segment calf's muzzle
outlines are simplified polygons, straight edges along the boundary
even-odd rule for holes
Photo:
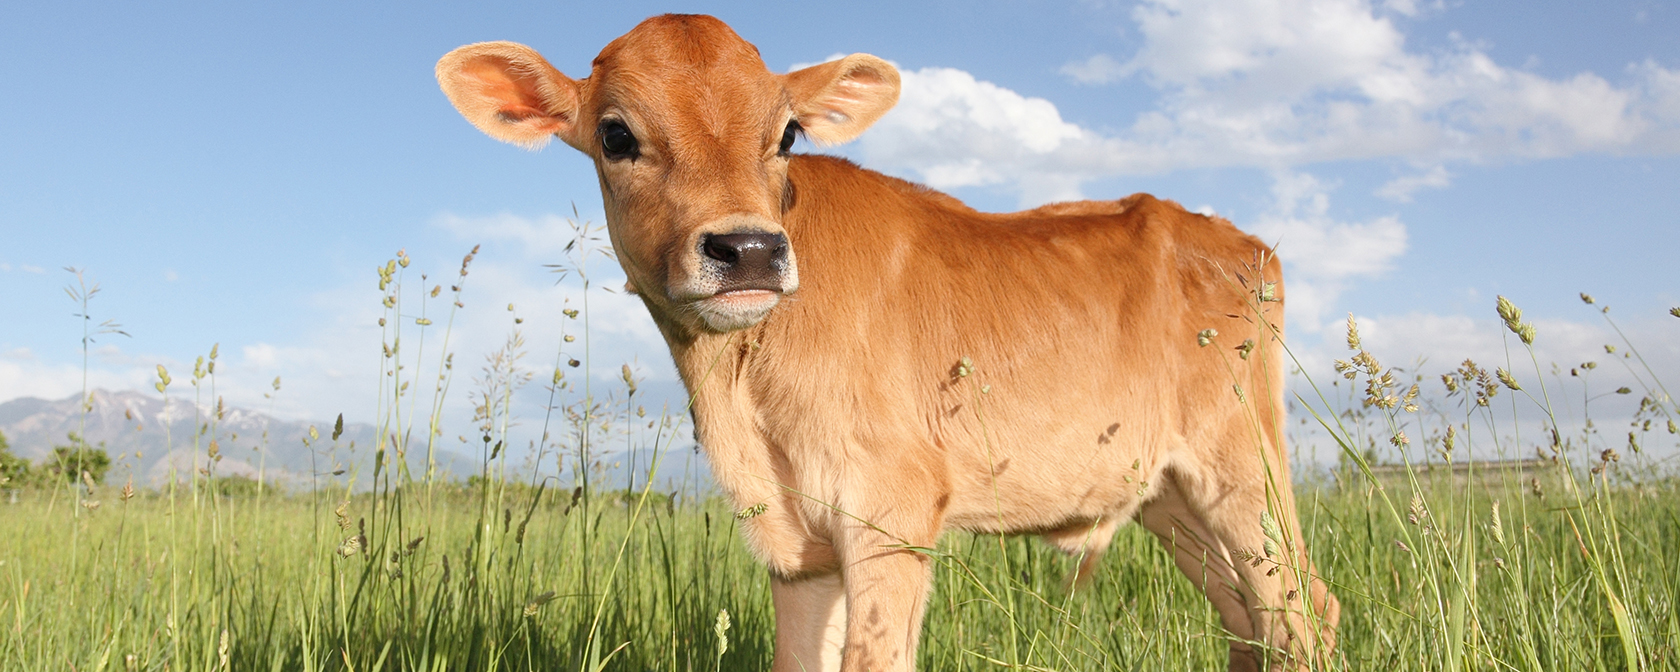
[[[703,236],[700,243],[705,265],[718,279],[718,293],[751,290],[761,290],[781,293],[784,289],[784,275],[787,271],[789,247],[786,237],[781,233],[743,232],[742,233],[710,234]]]

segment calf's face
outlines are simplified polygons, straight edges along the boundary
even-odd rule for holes
[[[436,68],[440,85],[459,111],[478,128],[499,140],[534,148],[555,136],[594,159],[612,242],[628,279],[654,311],[692,331],[725,332],[754,325],[799,285],[796,256],[783,228],[783,217],[798,195],[788,178],[789,149],[800,132],[819,143],[841,143],[857,136],[897,102],[899,73],[880,58],[859,54],[782,75],[770,73],[753,46],[712,17],[667,15],[650,19],[608,45],[596,59],[587,79],[569,79],[531,48],[506,41],[463,46],[442,58]]]

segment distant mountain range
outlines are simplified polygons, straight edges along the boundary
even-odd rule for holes
[[[172,472],[181,478],[209,464],[209,444],[215,440],[221,459],[215,466],[216,475],[236,474],[306,488],[313,478],[341,483],[356,474],[359,486],[369,486],[376,428],[366,424],[348,422],[336,443],[331,437],[334,422],[287,421],[245,409],[226,407],[217,419],[214,405],[197,406],[185,399],[171,396],[166,407],[163,398],[134,391],[93,391],[84,426],[80,394],[58,400],[22,398],[0,404],[0,433],[5,435],[14,455],[37,462],[50,454],[53,446],[70,445],[69,434],[80,432],[91,446],[104,447],[114,463],[105,480],[109,483],[126,482],[131,475],[138,485],[166,484]],[[440,448],[435,454],[439,473],[458,477],[479,472],[477,461]],[[425,471],[424,443],[406,456],[417,479]],[[305,446],[311,425],[320,437]],[[346,472],[335,477],[331,473],[341,469]]]

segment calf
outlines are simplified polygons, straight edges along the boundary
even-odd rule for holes
[[[1176,564],[1214,603],[1231,638],[1230,668],[1254,669],[1269,661],[1304,668],[1330,651],[1338,610],[1302,546],[1282,435],[1282,276],[1269,248],[1227,223],[1142,194],[1116,201],[1064,203],[1013,214],[979,213],[946,195],[830,157],[790,153],[799,133],[821,144],[856,138],[898,100],[899,76],[891,64],[861,53],[779,76],[768,71],[755,48],[712,17],[667,15],[647,20],[603,49],[586,79],[569,79],[528,47],[503,41],[465,46],[443,57],[436,70],[443,90],[465,118],[494,138],[533,148],[555,135],[595,161],[612,244],[628,278],[658,324],[692,399],[696,430],[719,485],[738,507],[762,512],[741,523],[747,545],[770,567],[777,624],[774,670],[912,670],[930,581],[930,548],[944,530],[1043,534],[1054,546],[1085,556],[1076,572],[1087,575],[1121,523],[1136,518],[1171,548]]]

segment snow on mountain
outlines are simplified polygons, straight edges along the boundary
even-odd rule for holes
[[[338,441],[331,440],[333,421],[307,422],[281,420],[246,408],[224,407],[218,417],[216,403],[198,403],[172,395],[166,404],[161,396],[137,392],[96,390],[90,393],[85,418],[79,394],[58,401],[24,397],[0,404],[0,428],[15,455],[37,462],[49,455],[54,446],[70,445],[70,434],[81,434],[91,446],[103,446],[114,462],[106,482],[126,482],[131,476],[136,483],[155,485],[167,482],[172,472],[179,478],[210,464],[209,445],[215,440],[221,460],[214,465],[217,475],[239,474],[307,488],[313,477],[340,482],[355,474],[364,487],[370,478],[376,428],[363,423],[346,423]],[[440,472],[459,476],[477,472],[476,461],[441,449],[435,454]],[[406,457],[417,475],[425,469],[424,443]],[[305,445],[311,425],[320,438]],[[346,470],[335,478],[330,472]]]

